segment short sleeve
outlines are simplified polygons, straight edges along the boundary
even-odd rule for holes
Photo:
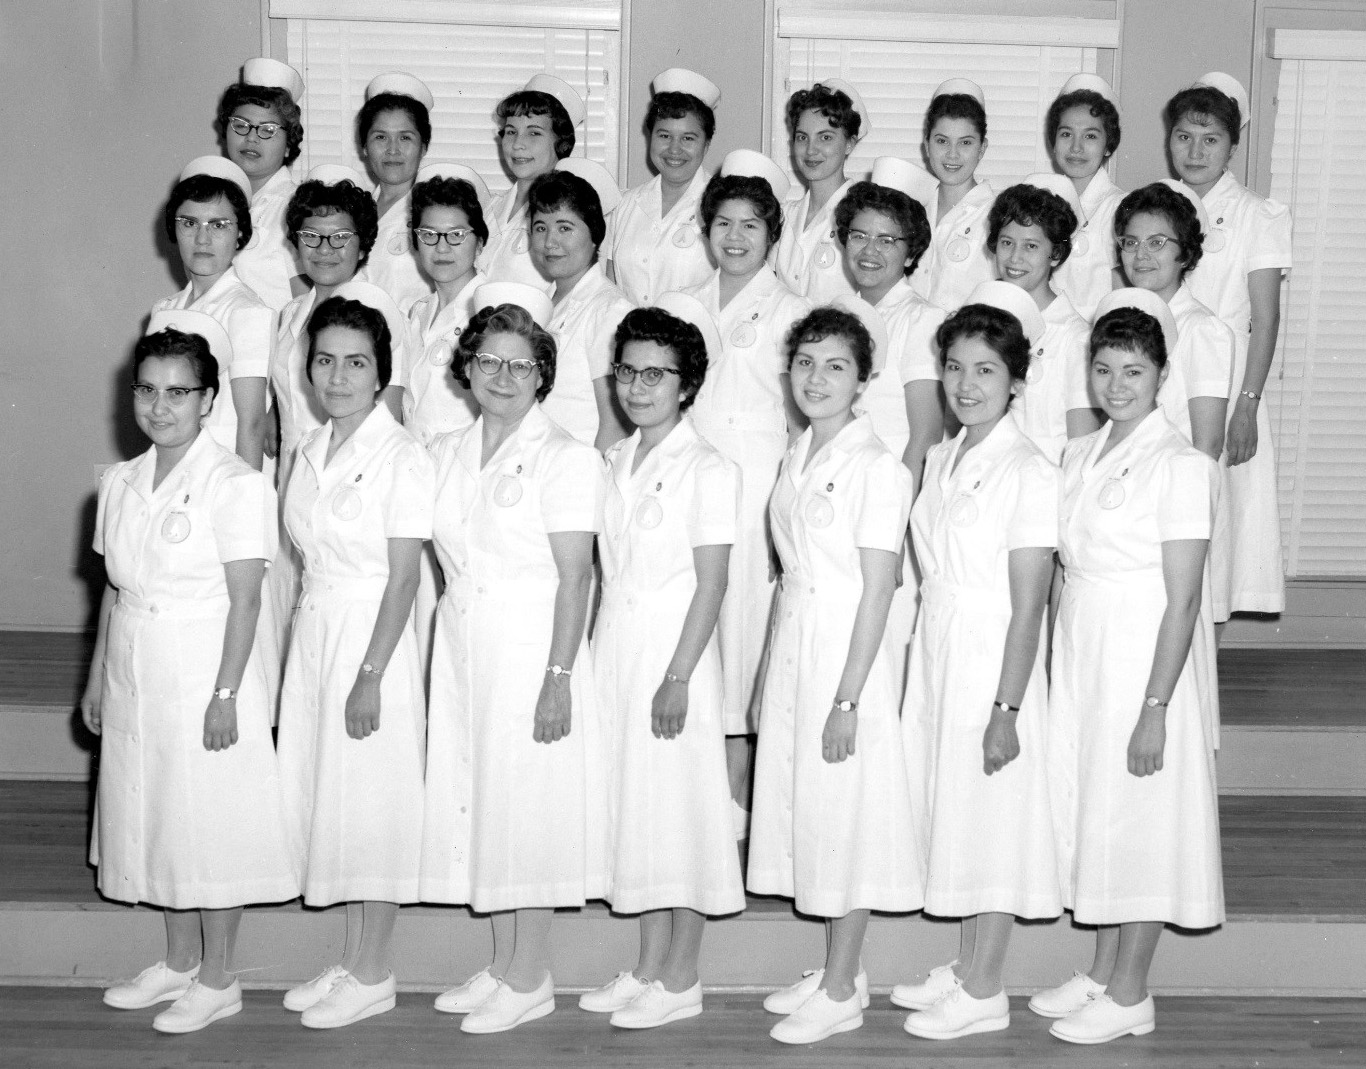
[[[770,327],[773,341],[771,356],[773,361],[772,373],[780,376],[788,373],[788,365],[785,347],[786,338],[792,327],[810,311],[812,306],[806,299],[788,290],[782,294],[773,311]]]
[[[740,507],[740,472],[738,466],[718,453],[710,452],[698,462],[694,474],[692,499],[689,505],[687,524],[689,543],[694,548],[707,545],[732,545],[736,542],[738,512]]]
[[[916,310],[898,321],[894,330],[894,345],[897,350],[898,374],[903,385],[916,381],[940,380],[939,355],[935,339],[938,328],[947,316],[943,310],[923,302],[917,302]]]
[[[412,328],[410,320],[406,317],[389,320],[392,335],[391,370],[390,386],[397,386],[411,392],[413,379],[412,369],[414,365],[423,355],[417,332]]]
[[[599,533],[602,529],[606,490],[606,473],[602,457],[591,447],[575,441],[548,447],[543,459],[544,469],[541,478],[540,496],[542,520],[548,534],[574,531]]]
[[[592,336],[588,341],[586,354],[591,378],[597,379],[610,375],[615,351],[615,334],[622,320],[633,307],[630,302],[617,293],[612,293],[611,300],[603,299],[601,310],[594,317],[595,322]]]
[[[269,375],[271,354],[274,337],[276,314],[265,304],[244,303],[228,313],[226,326],[233,349],[232,361],[228,376],[232,380],[252,377],[265,378]]]
[[[619,219],[631,198],[631,194],[629,192],[618,205],[617,209],[610,213],[605,220],[606,226],[605,235],[600,247],[602,251],[602,256],[605,261],[612,262],[616,259],[620,228]]]
[[[435,493],[435,466],[429,454],[419,443],[404,432],[405,439],[384,462],[382,477],[386,481],[383,515],[384,537],[389,538],[413,538],[428,540],[432,537]]]
[[[1183,330],[1177,349],[1187,358],[1182,369],[1186,380],[1188,398],[1207,397],[1227,399],[1229,395],[1234,356],[1234,339],[1231,329],[1213,313],[1203,313],[1192,317]]]
[[[1246,267],[1247,272],[1276,268],[1289,271],[1292,263],[1292,218],[1288,207],[1278,202],[1267,199],[1260,202],[1251,218],[1251,238]]]
[[[97,489],[97,502],[94,533],[92,541],[92,550],[102,556],[105,552],[104,540],[105,518],[109,505],[116,472],[122,468],[123,464],[115,464],[108,467],[102,472]]]
[[[1172,454],[1161,463],[1158,473],[1155,497],[1157,505],[1157,523],[1160,542],[1210,538],[1212,519],[1214,463],[1209,457],[1188,447]]]
[[[854,511],[853,529],[856,547],[863,549],[877,549],[900,554],[906,533],[912,496],[912,482],[910,474],[901,462],[884,448],[874,453],[870,451],[869,458],[862,463],[852,504]]]
[[[225,564],[232,561],[257,559],[274,561],[278,545],[278,509],[276,495],[267,477],[253,470],[237,470],[220,480],[213,493],[211,519],[219,561]]]
[[[1040,455],[1031,455],[1020,465],[1016,474],[1017,495],[1014,510],[1008,522],[1006,537],[1008,549],[1057,547],[1058,535],[1061,471]]]
[[[1089,381],[1089,329],[1084,319],[1078,315],[1061,338],[1059,358],[1062,362],[1062,379],[1065,411],[1099,407],[1092,398]]]

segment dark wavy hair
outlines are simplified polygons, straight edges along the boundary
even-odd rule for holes
[[[534,396],[537,402],[543,401],[553,388],[556,368],[557,346],[554,337],[535,322],[530,313],[519,305],[508,303],[479,310],[471,319],[461,334],[457,344],[452,370],[457,382],[468,391],[471,387],[468,364],[474,360],[486,337],[493,334],[509,334],[519,336],[527,341],[542,378]]]
[[[828,120],[832,127],[840,130],[851,140],[859,136],[862,118],[855,109],[852,99],[843,91],[817,83],[810,88],[798,90],[791,95],[786,105],[786,119],[789,135],[794,137],[801,115],[807,111],[815,111]]]
[[[571,155],[576,143],[575,126],[563,104],[553,95],[540,91],[522,89],[515,92],[504,98],[497,106],[495,113],[501,129],[510,117],[550,117],[556,158],[563,159]]]
[[[1072,250],[1072,235],[1079,223],[1073,208],[1059,194],[1021,182],[1004,190],[995,200],[989,213],[987,246],[994,255],[1000,232],[1005,225],[1012,222],[1025,227],[1036,225],[1041,228],[1052,247],[1052,261],[1049,275],[1068,259]]]
[[[977,338],[994,351],[1006,366],[1013,381],[1024,381],[1031,361],[1031,346],[1018,319],[1012,314],[994,306],[979,303],[964,305],[942,322],[936,332],[935,340],[939,350],[941,368],[947,363],[951,346],[960,339]]]
[[[301,110],[285,89],[234,83],[226,88],[219,100],[215,125],[220,138],[226,143],[228,121],[240,106],[251,105],[273,110],[279,118],[286,140],[287,147],[284,159],[284,166],[290,166],[299,157],[304,134]]]
[[[568,209],[580,218],[588,229],[595,248],[593,262],[597,261],[597,249],[606,238],[606,224],[599,196],[591,184],[579,176],[566,171],[557,170],[539,176],[530,184],[527,197],[528,215],[534,228],[535,215]]]
[[[308,380],[312,384],[314,354],[318,337],[323,330],[332,327],[348,328],[364,333],[370,337],[373,345],[379,386],[381,390],[389,385],[392,373],[392,337],[387,321],[381,312],[361,302],[334,295],[320,303],[310,316],[306,328],[309,339],[306,372]]]
[[[807,343],[819,342],[832,337],[845,341],[856,364],[859,381],[866,382],[872,376],[874,343],[867,329],[857,316],[840,308],[829,305],[815,308],[792,326],[785,339],[786,365],[790,368],[800,346]]]
[[[987,139],[987,117],[983,105],[973,96],[962,93],[945,93],[933,99],[926,111],[923,126],[923,140],[928,142],[936,123],[942,119],[962,119],[971,122],[982,140]]]
[[[301,184],[292,195],[286,210],[286,226],[288,241],[298,247],[298,234],[304,223],[310,216],[325,217],[340,213],[348,213],[355,228],[361,251],[357,269],[365,266],[378,235],[378,215],[373,197],[348,179],[331,185],[315,180],[309,180]]]
[[[165,204],[162,215],[163,231],[172,243],[176,243],[176,217],[185,202],[208,203],[221,196],[228,201],[233,210],[238,228],[237,249],[242,250],[251,239],[253,231],[249,202],[239,186],[230,180],[211,175],[200,174],[178,181]]]
[[[700,204],[700,213],[705,231],[709,232],[721,204],[728,200],[736,199],[747,201],[767,227],[770,248],[776,244],[781,236],[783,224],[782,206],[767,181],[758,177],[737,175],[723,176],[718,173],[710,179],[703,193]]]
[[[908,262],[904,268],[906,277],[913,273],[931,242],[931,229],[923,206],[903,192],[868,181],[854,183],[835,209],[836,230],[841,245],[846,245],[853,220],[862,210],[874,211],[886,216],[900,231],[907,244]]]
[[[1169,137],[1171,131],[1180,120],[1188,118],[1197,125],[1209,125],[1215,122],[1222,126],[1230,138],[1232,146],[1236,148],[1240,141],[1242,122],[1241,110],[1238,102],[1221,91],[1207,86],[1195,86],[1180,91],[1168,101],[1163,110],[1163,118]]]
[[[428,110],[422,102],[405,95],[387,92],[378,94],[364,102],[357,115],[356,126],[358,145],[363,152],[370,131],[379,115],[386,111],[396,110],[406,113],[418,131],[424,150],[431,145],[432,129]]]
[[[1159,370],[1167,365],[1169,356],[1160,322],[1150,314],[1134,307],[1122,307],[1111,310],[1098,318],[1092,329],[1089,344],[1089,360],[1093,361],[1100,349],[1109,348],[1147,357]]]
[[[200,386],[211,389],[216,400],[220,386],[220,368],[207,340],[198,334],[184,331],[171,327],[167,327],[154,333],[145,335],[138,339],[134,347],[133,362],[135,381],[144,361],[154,358],[186,360]]]
[[[416,184],[413,189],[410,202],[410,231],[420,227],[424,211],[430,207],[445,207],[461,210],[466,216],[469,226],[481,243],[487,243],[489,236],[487,224],[474,186],[466,180],[444,177],[436,177]],[[416,249],[416,235],[410,235],[411,239]]]
[[[655,125],[662,120],[675,120],[682,119],[690,115],[697,119],[702,128],[705,139],[709,142],[714,135],[716,122],[713,109],[691,94],[675,91],[667,91],[653,95],[648,107],[644,125],[647,136],[652,135]]]
[[[1132,191],[1121,200],[1114,218],[1115,238],[1122,238],[1132,217],[1141,213],[1163,215],[1171,225],[1180,248],[1178,261],[1182,266],[1182,278],[1197,267],[1202,258],[1204,238],[1201,233],[1199,218],[1193,205],[1183,196],[1163,183],[1157,182]]]
[[[1100,120],[1106,141],[1105,156],[1113,154],[1119,146],[1121,139],[1120,117],[1115,105],[1094,90],[1079,89],[1056,97],[1047,111],[1045,123],[1046,142],[1051,152],[1056,141],[1063,114],[1072,107],[1085,107],[1092,117]]]
[[[686,411],[692,404],[705,379],[708,363],[708,355],[704,337],[696,326],[658,307],[643,307],[631,310],[621,321],[615,334],[614,345],[614,363],[621,363],[626,344],[636,341],[652,342],[671,349],[679,372],[680,384],[680,411]]]

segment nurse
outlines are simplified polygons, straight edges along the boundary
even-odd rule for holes
[[[649,140],[648,155],[656,177],[626,192],[610,219],[603,247],[611,276],[633,305],[650,305],[662,294],[703,283],[712,271],[699,219],[700,198],[711,176],[702,166],[715,129],[715,110],[722,93],[710,80],[692,71],[673,67],[655,76],[645,127]]]
[[[1110,240],[1114,212],[1125,193],[1112,182],[1105,165],[1120,145],[1121,132],[1118,96],[1104,78],[1087,72],[1070,76],[1050,106],[1045,121],[1046,142],[1056,170],[1071,182],[1080,201],[1079,229],[1072,237],[1072,252],[1056,273],[1054,285],[1088,322],[1093,318],[1095,305],[1105,293],[1121,284],[1114,244]]]
[[[611,478],[601,545],[603,567],[602,604],[594,629],[594,669],[611,755],[608,788],[613,819],[609,900],[615,913],[640,913],[640,952],[636,967],[579,999],[581,1009],[610,1013],[615,1027],[648,1028],[695,1016],[703,1010],[698,961],[706,916],[743,911],[745,899],[732,826],[724,743],[722,669],[715,629],[727,583],[728,558],[735,536],[740,490],[740,469],[701,439],[686,412],[707,372],[709,350],[721,348],[710,314],[694,299],[674,292],[662,295],[657,307],[632,310],[617,331],[614,373],[619,400],[636,430],[607,454]]]
[[[299,892],[299,876],[281,832],[280,785],[270,731],[267,677],[253,649],[264,567],[274,555],[277,529],[274,493],[268,480],[200,429],[216,400],[219,362],[231,364],[231,343],[219,323],[203,313],[177,310],[155,314],[134,352],[133,412],[152,449],[104,471],[99,488],[94,549],[105,558],[107,574],[91,672],[81,703],[84,724],[102,739],[91,854],[101,894],[114,900],[158,906],[164,913],[168,947],[165,959],[104,992],[105,1005],[135,1010],[173,1001],[152,1023],[159,1032],[191,1032],[240,1011],[243,1002],[231,959],[244,904],[292,900]]]
[[[984,282],[939,331],[947,400],[962,428],[954,440],[934,447],[911,518],[912,537],[923,577],[921,613],[912,648],[910,677],[900,722],[920,830],[916,839],[929,843],[925,912],[963,918],[957,962],[932,970],[924,984],[896,986],[892,1003],[916,1010],[903,1025],[911,1035],[942,1040],[1009,1027],[1010,1011],[1001,975],[1015,918],[1053,918],[1062,912],[1047,781],[1047,696],[1045,619],[1057,536],[1060,472],[1019,426],[1010,408],[1025,388],[1032,347],[1044,333],[1044,320],[1030,295],[1011,283]]]
[[[553,283],[554,315],[548,326],[556,342],[555,391],[544,401],[545,414],[577,439],[603,452],[626,434],[611,384],[614,338],[618,326],[632,304],[607,276],[598,254],[607,230],[605,220],[621,197],[612,178],[601,165],[580,158],[562,161],[555,171],[534,181],[528,193],[532,261],[545,279]]]
[[[1216,598],[1227,590],[1230,610],[1275,613],[1284,608],[1284,586],[1274,448],[1270,422],[1262,398],[1274,359],[1279,323],[1281,282],[1291,266],[1291,218],[1287,208],[1244,187],[1227,168],[1251,115],[1246,91],[1230,74],[1211,72],[1171,99],[1164,110],[1169,160],[1180,179],[1201,198],[1212,224],[1202,263],[1190,273],[1190,293],[1219,316],[1233,331],[1235,346],[1226,442],[1231,545],[1228,576],[1215,573]]]
[[[192,309],[213,317],[227,333],[233,345],[220,369],[222,395],[204,423],[212,438],[258,470],[262,470],[266,430],[267,391],[274,313],[234,270],[234,258],[253,238],[253,225],[249,210],[250,184],[245,174],[231,161],[212,155],[193,160],[183,171],[162,213],[166,236],[176,243],[188,281],[183,290],[154,304],[153,312]]]
[[[558,162],[572,155],[576,142],[576,131],[586,117],[586,104],[576,91],[567,83],[551,74],[535,74],[523,88],[504,98],[496,108],[500,161],[514,185],[494,198],[487,216],[492,236],[478,266],[490,281],[513,281],[533,286],[550,294],[555,286],[543,277],[531,260],[527,196],[534,179],[554,171]]]
[[[987,123],[984,92],[977,84],[966,78],[951,78],[936,89],[924,118],[923,149],[929,170],[939,182],[937,193],[926,206],[932,230],[932,243],[911,281],[923,299],[949,313],[961,306],[979,283],[995,278],[994,264],[986,243],[989,214],[994,193],[989,183],[977,181],[975,171],[987,147]]]
[[[423,683],[411,614],[421,548],[432,532],[433,469],[429,456],[378,400],[393,368],[389,327],[380,311],[335,295],[319,304],[308,321],[308,377],[329,421],[304,437],[285,501],[285,524],[304,561],[304,594],[294,621],[281,706],[278,749],[288,836],[304,871],[304,904],[314,907],[346,903],[346,942],[341,961],[286,993],[283,1003],[313,1029],[337,1028],[394,1008],[396,985],[388,954],[399,905],[417,901],[422,828],[425,716]]]
[[[410,229],[410,195],[421,164],[430,146],[432,134],[430,115],[434,102],[430,89],[418,78],[402,72],[390,72],[376,76],[366,88],[365,101],[356,118],[357,150],[377,183],[374,194],[378,219],[378,233],[372,253],[361,277],[387,291],[405,315],[414,302],[430,293],[433,286],[420,270]]]
[[[551,303],[541,292],[519,284],[490,283],[475,294],[478,310],[461,336],[456,365],[480,407],[474,426],[436,439],[437,493],[435,542],[447,585],[438,609],[432,668],[427,805],[422,851],[421,899],[463,905],[493,916],[494,956],[491,964],[435,1000],[438,1011],[466,1014],[460,1029],[468,1033],[502,1032],[555,1011],[549,940],[553,912],[606,894],[607,805],[602,742],[586,635],[595,535],[601,530],[606,480],[601,456],[557,426],[539,407],[555,380],[555,342],[547,329]]]
[[[1058,1019],[1050,1033],[1073,1043],[1102,1043],[1127,1034],[1144,1035],[1155,1029],[1154,1002],[1147,989],[1147,974],[1164,923],[1201,930],[1224,921],[1214,756],[1207,734],[1209,721],[1190,654],[1198,620],[1214,490],[1215,467],[1169,420],[1157,400],[1174,337],[1153,316],[1128,307],[1100,315],[1091,335],[1091,384],[1110,422],[1098,432],[1069,444],[1064,458],[1059,550],[1067,575],[1054,637],[1049,714],[1049,773],[1064,902],[1079,923],[1099,926],[1095,959],[1089,972],[1032,998],[1031,1010]]]
[[[257,57],[243,64],[241,82],[228,86],[218,103],[217,126],[226,156],[246,173],[252,188],[250,199],[253,239],[240,253],[234,265],[245,284],[276,312],[305,288],[293,248],[288,243],[284,220],[286,208],[296,186],[288,169],[299,156],[304,134],[299,103],[304,94],[304,79],[292,66],[268,57]]]
[[[790,187],[779,166],[760,153],[739,149],[728,155],[703,195],[701,213],[709,247],[718,267],[707,282],[688,291],[712,314],[722,344],[692,409],[692,417],[703,438],[740,466],[742,493],[738,532],[730,562],[729,583],[718,626],[725,692],[725,726],[736,829],[741,838],[748,819],[751,737],[757,728],[756,687],[775,594],[767,522],[768,502],[789,438],[805,426],[805,418],[792,400],[784,340],[790,328],[811,306],[781,282],[766,261],[783,228],[781,202]]]
[[[783,575],[763,692],[748,878],[750,892],[794,898],[797,911],[827,919],[825,966],[765,999],[765,1010],[784,1015],[769,1034],[782,1043],[805,1044],[860,1027],[868,996],[860,955],[870,910],[902,912],[921,908],[924,884],[921,847],[916,843],[898,724],[900,691],[884,629],[901,558],[912,495],[911,475],[853,409],[873,370],[872,338],[857,317],[838,309],[820,307],[798,322],[787,337],[793,391],[810,425],[786,454],[770,506],[770,521]]]
[[[854,183],[845,177],[846,161],[858,143],[871,129],[870,117],[856,88],[841,79],[830,79],[794,93],[787,102],[786,115],[795,169],[807,187],[804,195],[784,205],[785,225],[776,250],[774,266],[782,282],[814,304],[824,304],[854,291],[854,283],[847,273],[837,240],[836,209]]]

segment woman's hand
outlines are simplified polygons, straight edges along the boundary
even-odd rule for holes
[[[1016,727],[1016,714],[994,707],[983,738],[984,772],[989,776],[1005,767],[1020,755],[1020,747]]]
[[[215,696],[210,699],[204,717],[203,745],[207,751],[225,751],[238,741],[236,702],[235,697],[221,700]]]
[[[565,738],[571,731],[572,706],[569,675],[553,675],[547,671],[538,697],[534,717],[533,737],[535,741],[550,744]]]
[[[1151,709],[1145,706],[1131,735],[1127,756],[1128,771],[1134,776],[1141,777],[1152,775],[1162,770],[1165,745],[1165,708]]]
[[[361,740],[378,731],[380,727],[381,705],[381,679],[378,673],[359,673],[346,701],[345,716],[347,734],[354,739]]]
[[[1245,463],[1254,457],[1258,447],[1257,410],[1258,402],[1240,394],[1235,402],[1232,414],[1229,420],[1225,440],[1225,447],[1227,462],[1230,467]]]
[[[689,693],[687,682],[676,682],[665,679],[660,685],[652,699],[652,730],[654,737],[662,739],[675,739],[684,729],[688,708]]]
[[[828,763],[840,763],[855,754],[855,741],[857,729],[857,709],[842,711],[837,704],[833,704],[822,734],[822,752],[824,760]]]
[[[96,670],[92,670],[80,703],[80,708],[84,724],[88,731],[97,736],[101,734],[102,690],[102,668]]]

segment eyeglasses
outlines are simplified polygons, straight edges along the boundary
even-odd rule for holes
[[[1157,253],[1164,249],[1169,243],[1181,246],[1182,243],[1175,238],[1161,234],[1154,234],[1145,239],[1128,236],[1118,238],[1116,244],[1122,252],[1135,252],[1141,244],[1149,253]]]
[[[336,249],[343,249],[356,235],[354,231],[342,230],[326,235],[312,230],[300,230],[297,235],[300,242],[309,248],[319,248],[325,239],[330,247]]]
[[[472,232],[471,228],[454,228],[442,231],[426,227],[414,227],[413,232],[424,245],[431,246],[438,246],[443,238],[451,248],[461,246]]]
[[[175,222],[177,231],[186,235],[196,233],[202,228],[216,234],[225,234],[232,228],[236,228],[236,220],[227,218],[217,218],[205,220],[198,220],[188,216],[176,215]]]
[[[519,379],[527,379],[538,366],[537,360],[527,358],[505,359],[489,353],[476,353],[473,358],[480,371],[489,378],[496,377],[505,365],[513,377]]]
[[[205,392],[207,388],[203,386],[193,387],[182,387],[176,386],[158,389],[144,383],[132,383],[131,387],[135,402],[146,405],[154,404],[159,397],[164,397],[167,403],[172,407],[179,407],[186,403],[194,393]]]
[[[270,140],[282,126],[278,122],[251,123],[244,118],[235,116],[228,120],[228,126],[237,134],[244,137],[255,130],[260,140]]]
[[[858,230],[850,230],[847,235],[846,244],[850,246],[864,246],[870,243],[880,252],[891,252],[899,242],[907,242],[906,238],[883,234],[875,237]]]
[[[681,372],[672,368],[652,367],[637,368],[621,363],[614,363],[612,367],[614,376],[617,382],[626,385],[631,384],[638,376],[645,385],[649,387],[657,386],[663,379],[665,374],[672,374],[681,377]]]

